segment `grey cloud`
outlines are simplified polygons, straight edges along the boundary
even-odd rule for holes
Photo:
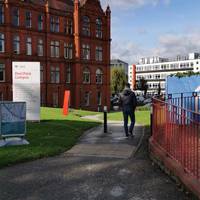
[[[175,57],[178,55],[187,55],[188,53],[195,52],[200,52],[200,30],[199,32],[177,35],[179,34],[165,34],[159,37],[158,40],[157,45],[153,48],[147,48],[133,42],[121,42],[113,43],[112,48],[112,57],[114,58],[118,58],[126,61],[130,64],[133,63],[137,63],[141,57],[161,56],[162,57]]]
[[[169,4],[171,0],[101,0],[103,6],[104,6],[108,4],[112,6],[113,7],[117,7],[123,9],[134,8],[138,8],[143,6],[150,5],[156,6],[159,3]]]

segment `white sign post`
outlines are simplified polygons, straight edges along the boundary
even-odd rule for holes
[[[26,107],[27,110],[26,119],[30,121],[40,121],[40,63],[38,62],[14,62],[12,63],[13,85],[13,101],[20,102],[26,102],[27,108]]]

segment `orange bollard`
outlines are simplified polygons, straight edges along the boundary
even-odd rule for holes
[[[70,91],[65,91],[64,97],[63,110],[63,115],[67,116],[69,112],[69,103],[70,95]]]

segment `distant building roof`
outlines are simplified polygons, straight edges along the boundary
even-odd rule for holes
[[[111,64],[116,64],[121,63],[127,65],[129,64],[119,59],[112,59],[111,62]]]
[[[138,64],[149,64],[162,63],[169,62],[182,61],[189,60],[200,59],[200,53],[197,53],[193,52],[195,53],[190,53],[187,55],[177,55],[176,57],[172,58],[162,58],[157,56],[153,57],[145,57],[140,59]]]

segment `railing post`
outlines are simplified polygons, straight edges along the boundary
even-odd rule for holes
[[[152,99],[152,103],[150,117],[150,124],[151,128],[150,126],[151,130],[151,136],[153,136],[153,103],[154,103]]]

